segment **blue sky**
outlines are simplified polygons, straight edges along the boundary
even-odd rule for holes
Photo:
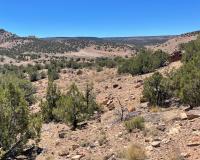
[[[0,5],[0,27],[17,34],[21,36],[34,35],[39,37],[58,36],[95,36],[100,37],[123,36],[134,36],[157,35],[162,35],[177,34],[196,30],[200,30],[200,0],[1,0]]]

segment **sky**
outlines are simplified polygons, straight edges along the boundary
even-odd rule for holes
[[[162,35],[168,35],[179,34],[196,30],[200,30],[200,0],[0,0],[0,27],[16,34],[22,36],[34,35],[38,37],[54,37],[65,36],[69,37],[78,36],[103,37],[116,37],[139,36]]]

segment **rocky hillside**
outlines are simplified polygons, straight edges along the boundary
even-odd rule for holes
[[[173,37],[166,41],[165,43],[153,45],[147,45],[146,48],[151,49],[155,51],[155,50],[159,50],[160,49],[167,53],[172,54],[175,52],[180,51],[180,45],[186,43],[187,43],[193,40],[196,40],[199,33],[199,31],[195,31],[197,32],[192,32],[180,35],[180,36]]]
[[[0,43],[3,43],[13,38],[17,37],[17,36],[13,34],[2,29],[0,29]]]
[[[133,53],[136,49],[136,47],[134,46],[129,46],[125,44],[109,41],[104,40],[100,40],[97,38],[89,38],[91,37],[84,38],[78,37],[80,38],[45,38],[41,39],[34,37],[20,37],[13,34],[4,30],[0,30],[0,55],[5,55],[15,59],[15,57],[24,53],[33,53],[40,54],[38,53],[57,54],[61,54],[73,52],[78,52],[89,47],[90,47],[94,48],[97,52],[100,51],[111,53],[122,51],[126,52],[127,50]]]
[[[101,72],[97,72],[92,70],[82,70],[82,74],[78,75],[76,74],[76,70],[65,69],[65,75],[61,73],[61,77],[56,82],[63,91],[67,90],[71,82],[74,81],[82,91],[88,81],[92,81],[94,84],[94,88],[98,103],[103,107],[103,113],[101,114],[96,113],[94,119],[83,124],[83,128],[75,131],[71,131],[69,126],[60,123],[58,124],[54,123],[44,124],[42,130],[41,141],[38,145],[43,149],[42,153],[37,158],[37,160],[54,159],[58,159],[91,160],[95,159],[104,160],[125,160],[122,156],[124,151],[133,143],[137,144],[141,146],[150,160],[162,160],[182,159],[193,160],[198,158],[200,156],[198,150],[199,150],[200,142],[199,135],[200,129],[198,125],[199,121],[200,111],[198,108],[189,112],[185,110],[184,106],[178,106],[175,102],[171,108],[155,108],[151,109],[146,102],[142,104],[140,101],[142,94],[144,80],[152,74],[141,75],[143,76],[118,75],[115,69],[107,69]],[[141,131],[137,129],[130,133],[126,129],[124,123],[119,120],[120,116],[121,106],[125,109],[124,114],[124,118],[130,119],[136,116],[142,116],[145,120],[145,130]],[[41,98],[45,96],[47,84],[47,79],[33,83],[37,89],[37,96]],[[159,69],[159,72],[165,74],[171,70],[179,68],[181,66],[180,62],[170,64],[170,66]],[[34,112],[38,110],[37,105],[32,108]]]

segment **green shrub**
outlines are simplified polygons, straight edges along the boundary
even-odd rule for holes
[[[146,98],[152,105],[161,106],[165,105],[165,100],[169,99],[170,97],[170,93],[169,91],[167,82],[162,75],[158,72],[156,72],[150,77],[145,80],[144,85],[143,94],[144,98]]]
[[[48,79],[51,81],[59,79],[59,73],[58,69],[54,66],[50,66],[48,69]]]
[[[53,111],[57,106],[56,104],[57,102],[60,98],[60,92],[57,87],[56,84],[53,83],[53,81],[49,81],[47,91],[46,97],[46,101],[45,102],[41,102],[41,104],[42,114],[45,122],[50,122],[56,119],[54,115],[53,116]]]
[[[184,50],[184,53],[182,58],[182,62],[186,62],[186,63],[190,61],[191,60],[193,56],[200,54],[200,36],[198,36],[197,40],[194,40],[188,43],[184,44],[181,45],[182,50]]]
[[[172,88],[174,92],[174,96],[179,98],[183,103],[191,106],[192,107],[196,107],[200,105],[200,63],[200,54],[196,55],[194,55],[189,62],[184,63],[184,65],[179,69],[171,74],[170,78],[171,84],[171,88]]]
[[[23,79],[19,78],[14,74],[10,75],[12,74],[8,74],[4,75],[0,75],[0,86],[3,86],[5,89],[6,87],[9,83],[14,84],[15,84],[15,86],[19,87],[22,92],[23,92],[25,100],[27,101],[28,105],[32,105],[36,100],[34,95],[36,92],[36,90],[30,82],[30,81]]]
[[[51,81],[50,81],[48,85],[47,93],[46,98],[46,102],[42,102],[41,104],[43,119],[44,117],[45,122],[49,122],[54,121],[66,123],[72,125],[73,129],[77,128],[78,123],[90,118],[90,116],[94,114],[94,111],[98,110],[98,106],[95,100],[95,98],[92,92],[92,87],[89,85],[87,85],[84,94],[80,92],[75,84],[72,84],[69,90],[66,94],[61,95],[55,84]]]
[[[168,60],[168,55],[165,53],[159,50],[154,53],[150,52],[151,51],[147,51],[143,50],[145,51],[140,51],[140,53],[134,57],[131,58],[126,60],[119,65],[118,68],[118,73],[129,73],[132,75],[143,74],[155,71],[155,69],[159,68],[164,66]]]
[[[41,79],[40,75],[38,71],[33,71],[35,72],[30,73],[30,81],[33,82],[37,81]]]
[[[2,159],[7,159],[11,156],[15,156],[19,154],[24,148],[29,139],[33,139],[38,140],[38,139],[40,135],[41,123],[41,119],[39,114],[35,115],[31,114],[30,113],[27,101],[26,102],[24,91],[19,88],[19,86],[14,83],[8,83],[5,85],[3,87],[1,83],[0,90],[0,116],[1,114],[0,121],[0,144],[1,152]]]
[[[53,113],[56,119],[62,122],[71,124],[73,127],[73,129],[76,129],[78,123],[89,118],[94,112],[97,108],[98,107],[92,95],[92,90],[87,87],[85,94],[84,96],[81,92],[80,92],[75,84],[72,84],[70,88],[70,89],[66,95],[62,95],[60,99],[58,100],[57,104],[57,108],[54,108]]]
[[[124,122],[126,129],[130,132],[131,132],[135,129],[138,129],[143,130],[144,128],[144,118],[142,117],[136,117],[134,118],[133,118],[130,120]]]

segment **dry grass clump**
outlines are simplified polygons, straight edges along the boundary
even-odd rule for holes
[[[129,146],[124,152],[124,158],[127,160],[145,160],[146,158],[145,149],[144,151],[143,147],[137,144],[133,144]]]

